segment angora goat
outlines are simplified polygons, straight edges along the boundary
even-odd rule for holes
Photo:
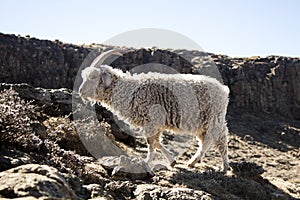
[[[160,136],[164,130],[169,130],[175,133],[194,134],[200,143],[197,151],[193,157],[188,161],[188,166],[193,166],[202,159],[206,152],[213,143],[216,146],[221,155],[223,163],[223,172],[228,170],[228,152],[227,140],[228,130],[225,118],[228,102],[229,90],[227,86],[223,85],[215,79],[202,75],[180,74],[164,74],[153,72],[138,74],[123,73],[121,70],[102,64],[106,58],[113,54],[120,54],[114,50],[112,50],[97,57],[91,65],[82,71],[82,75],[83,81],[79,89],[79,93],[84,101],[98,102],[111,111],[120,119],[124,121],[134,129],[140,129],[148,144],[148,153],[145,162],[150,162],[153,158],[153,152],[155,148],[160,150],[172,167],[176,163],[168,150],[164,148],[160,141]]]

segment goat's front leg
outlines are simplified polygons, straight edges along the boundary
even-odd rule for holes
[[[148,164],[153,160],[154,156],[154,139],[151,137],[147,137],[146,140],[148,144],[148,149],[147,156],[145,160],[146,163]]]
[[[153,145],[148,144],[148,151],[147,156],[145,160],[146,163],[148,164],[153,160],[154,156],[154,150]]]
[[[188,167],[194,167],[195,164],[199,162],[200,163],[202,158],[203,158],[205,154],[211,145],[211,142],[209,141],[204,140],[203,144],[201,140],[198,141],[199,146],[196,153],[194,155],[188,162]]]
[[[159,149],[164,156],[168,161],[170,165],[171,166],[173,167],[176,163],[176,162],[173,158],[173,157],[169,151],[164,147],[162,145],[159,141],[161,133],[159,133],[153,136],[149,137],[146,138],[148,145],[148,152],[147,157],[145,161],[147,163],[149,163],[153,160],[154,156],[154,148]]]
[[[163,146],[162,145],[159,141],[157,141],[156,146],[157,149],[159,149],[168,161],[171,167],[175,167],[173,166],[177,163],[176,162],[170,152]]]

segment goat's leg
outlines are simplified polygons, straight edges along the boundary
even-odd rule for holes
[[[154,156],[154,150],[153,145],[148,145],[148,151],[147,156],[145,160],[146,163],[148,164],[153,160]]]
[[[146,140],[148,144],[148,151],[147,156],[145,160],[146,163],[148,164],[153,160],[154,156],[154,143],[155,141],[153,137],[147,137]]]
[[[227,138],[228,132],[228,128],[225,126],[222,131],[221,135],[218,140],[216,144],[217,147],[222,159],[223,164],[222,169],[223,172],[225,172],[229,169],[228,152],[228,142]]]
[[[148,153],[147,157],[145,161],[146,162],[148,163],[152,161],[154,156],[154,148],[160,150],[164,157],[168,160],[169,164],[173,167],[176,163],[171,154],[160,142],[160,138],[161,132],[158,132],[158,133],[150,137],[148,137],[146,138],[148,145]]]
[[[171,167],[173,167],[176,163],[176,162],[170,152],[158,141],[156,143],[156,148],[160,150],[164,156],[168,161]]]
[[[195,164],[199,162],[200,163],[202,158],[203,158],[205,154],[211,145],[211,144],[210,140],[200,139],[198,139],[198,142],[199,146],[196,153],[194,155],[188,162],[189,163],[187,163],[189,167],[194,167]]]

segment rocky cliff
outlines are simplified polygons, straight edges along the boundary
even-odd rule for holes
[[[225,56],[210,54],[211,58],[217,66],[221,74],[223,81],[231,88],[230,101],[230,106],[256,112],[262,112],[276,114],[295,119],[300,119],[300,59],[278,56],[242,58],[233,58]],[[24,38],[19,36],[0,34],[0,82],[13,83],[28,83],[34,86],[48,88],[61,88],[63,87],[72,89],[76,75],[81,64],[88,54],[96,47],[100,48],[104,50],[111,47],[101,45],[79,46],[64,43],[57,41],[40,40],[28,37]],[[145,63],[154,62],[170,66],[182,73],[199,73],[184,58],[188,57],[195,60],[201,53],[201,52],[180,50],[175,51],[171,51],[152,49],[141,49],[130,53],[112,63],[113,66],[126,70]]]
[[[263,58],[258,57],[242,58],[230,58],[222,56],[217,56],[214,60],[217,65],[218,65],[225,83],[229,85],[231,92],[230,98],[235,107],[240,108],[245,108],[254,112],[277,113],[283,116],[296,119],[300,119],[300,59],[298,58],[294,58],[275,56],[271,56]]]

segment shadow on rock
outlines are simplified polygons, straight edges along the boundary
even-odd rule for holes
[[[285,152],[291,150],[295,150],[300,148],[300,122],[296,120],[286,119],[288,118],[277,117],[271,116],[267,114],[259,114],[242,110],[238,111],[232,111],[232,110],[228,112],[228,124],[230,132],[242,138],[246,141],[250,142],[259,142],[265,144],[270,147]]]
[[[184,185],[195,190],[199,190],[204,191],[208,193],[221,199],[294,199],[293,197],[286,193],[281,190],[267,180],[260,176],[264,170],[259,166],[254,163],[242,162],[244,163],[231,163],[232,171],[227,173],[227,175],[222,174],[224,173],[213,171],[213,170],[204,172],[202,173],[198,171],[191,171],[180,167],[179,171],[171,176],[169,182],[180,185]]]

